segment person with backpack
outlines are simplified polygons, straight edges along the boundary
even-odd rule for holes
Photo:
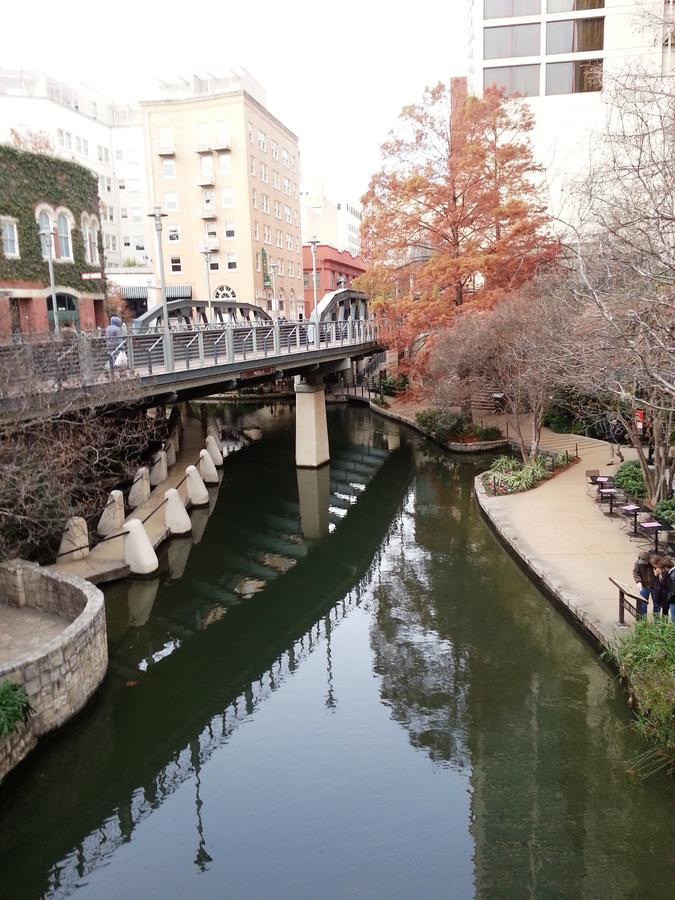
[[[668,616],[669,611],[671,622],[675,623],[675,570],[673,560],[668,557],[661,559],[661,570],[664,588],[661,600],[661,608],[663,616]]]
[[[655,571],[649,551],[641,551],[638,555],[633,567],[633,577],[642,600],[638,604],[638,612],[640,616],[646,615],[648,611],[648,602],[651,594],[654,606],[654,615],[660,614],[660,607],[654,592],[655,582]]]

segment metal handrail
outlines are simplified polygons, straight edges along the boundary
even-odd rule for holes
[[[645,616],[639,612],[639,606],[629,603],[626,599],[627,596],[636,601],[637,604],[644,602],[644,598],[631,592],[623,585],[610,576],[608,580],[619,589],[619,626],[625,626],[625,613],[626,609],[637,621]]]

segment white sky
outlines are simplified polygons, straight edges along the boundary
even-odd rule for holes
[[[82,81],[118,100],[136,100],[149,94],[154,78],[208,71],[218,74],[231,66],[243,65],[267,90],[269,109],[299,136],[303,177],[323,177],[328,194],[335,199],[359,199],[379,161],[378,149],[403,105],[417,100],[425,86],[466,71],[466,0],[340,0],[331,4],[317,0],[181,0],[25,0],[4,9],[1,40],[3,67],[39,68],[67,81]]]

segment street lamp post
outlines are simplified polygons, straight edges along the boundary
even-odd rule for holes
[[[317,302],[316,268],[316,249],[319,241],[315,234],[309,241],[312,257],[312,276],[313,298],[313,311],[316,329],[315,340],[318,340],[318,325]]]
[[[169,327],[169,322],[163,254],[162,237],[162,220],[167,214],[163,213],[160,206],[155,206],[152,213],[148,216],[154,219],[156,233],[157,237],[158,257],[161,291],[162,312],[164,327],[164,355],[168,371],[174,371],[173,347]]]
[[[202,251],[204,256],[206,273],[207,296],[208,300],[207,306],[208,306],[207,324],[213,324],[212,304],[210,284],[210,270],[211,252],[207,244]]]
[[[279,311],[276,296],[276,274],[279,268],[277,261],[270,264],[270,269],[272,276],[272,301],[273,313],[277,319]]]
[[[40,230],[40,235],[42,239],[44,248],[46,252],[49,271],[51,297],[52,301],[52,307],[54,319],[54,326],[55,336],[59,336],[60,332],[57,303],[55,288],[52,249],[52,234],[48,229]]]

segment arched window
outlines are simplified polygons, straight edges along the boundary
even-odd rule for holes
[[[57,216],[57,253],[56,255],[58,259],[72,259],[70,223],[66,214],[62,212]]]
[[[293,288],[291,288],[289,294],[289,298],[292,303],[295,302],[296,297],[295,296],[295,292]]]
[[[54,252],[54,238],[51,218],[49,214],[46,210],[42,210],[39,214],[38,219],[38,229],[40,234],[40,238],[42,251],[42,257],[45,261],[48,257],[48,248],[51,246],[52,255]]]
[[[215,289],[214,294],[214,299],[231,299],[236,298],[236,292],[230,286],[226,285],[221,285]]]
[[[87,263],[91,263],[90,236],[90,227],[87,215],[83,215],[81,221],[81,228],[83,244],[84,248],[85,260]]]
[[[99,227],[98,220],[92,216],[89,223],[89,244],[88,251],[90,264],[94,265],[98,265],[100,260],[99,255],[98,242],[99,244]]]

